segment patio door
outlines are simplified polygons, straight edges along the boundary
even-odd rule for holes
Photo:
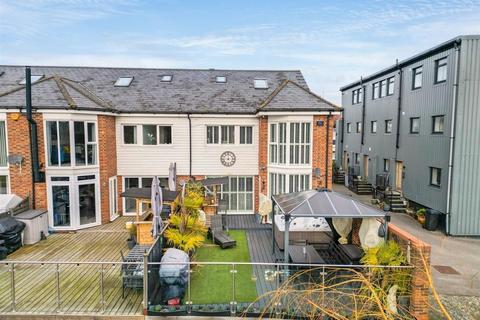
[[[87,225],[95,224],[97,221],[97,195],[96,188],[95,175],[86,175],[77,177],[78,185],[77,199],[79,224],[83,227]]]
[[[100,224],[100,209],[99,188],[97,180],[97,174],[89,174],[85,175],[51,176],[47,179],[48,186],[48,203],[50,226],[58,230],[75,230],[93,226]]]
[[[51,177],[50,196],[51,201],[49,201],[51,216],[51,223],[53,227],[60,228],[67,228],[71,227],[72,223],[71,210],[71,196],[70,177]]]
[[[225,201],[227,208],[227,214],[236,214],[253,213],[254,198],[254,194],[253,177],[249,176],[230,176],[228,184],[221,185],[220,191],[219,192],[221,201]]]
[[[118,177],[114,176],[109,178],[109,205],[110,221],[111,221],[115,220],[118,216],[118,204],[117,200],[118,190],[117,178]]]

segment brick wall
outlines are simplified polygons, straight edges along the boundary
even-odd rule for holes
[[[8,151],[9,155],[15,154],[23,156],[23,163],[21,168],[13,165],[9,165],[10,183],[11,192],[23,198],[31,196],[32,192],[32,183],[31,164],[29,126],[26,115],[18,113],[11,113],[7,115]],[[44,135],[43,132],[43,119],[42,114],[34,114],[33,117],[37,124],[38,149],[38,153],[40,165],[40,170],[44,172],[45,162]],[[35,186],[35,207],[40,208],[47,208],[46,183],[37,183]]]
[[[333,128],[335,120],[334,116],[330,116],[329,120],[329,131],[328,144],[327,141],[327,115],[318,115],[314,116],[313,127],[312,168],[320,168],[320,178],[315,177],[315,174],[312,174],[312,188],[321,188],[326,187],[330,189],[332,188],[332,176],[333,172],[332,167],[333,148],[332,150],[333,138]],[[323,121],[323,126],[317,126],[317,121]],[[325,183],[326,179],[326,170],[328,170],[328,178],[327,184]],[[328,164],[326,164],[326,153],[328,153]]]
[[[101,215],[101,223],[104,224],[109,222],[110,218],[109,187],[109,178],[117,174],[117,163],[116,140],[115,117],[110,116],[98,115],[98,131],[99,135],[98,140],[98,147],[100,171]],[[118,181],[118,190],[121,191],[121,181]],[[121,201],[119,201],[119,209],[121,209]]]
[[[427,320],[429,317],[429,298],[430,284],[426,275],[426,272],[430,272],[430,262],[431,246],[396,226],[390,223],[389,228],[389,239],[392,239],[399,243],[410,262],[414,267],[412,274],[411,286],[410,313],[418,320]]]
[[[268,180],[267,172],[268,160],[268,117],[263,116],[259,118],[259,147],[258,152],[259,162],[259,182],[256,184],[259,185],[259,192],[267,195],[268,185],[267,186]],[[257,194],[255,201],[258,206],[258,196]]]

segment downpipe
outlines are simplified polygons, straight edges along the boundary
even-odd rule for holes
[[[43,182],[43,178],[40,172],[38,156],[38,147],[37,126],[37,122],[33,119],[32,110],[31,83],[31,68],[26,66],[25,70],[26,84],[25,83],[26,101],[25,99],[26,104],[27,118],[29,125],[30,146],[31,162],[32,186],[32,191],[31,195],[32,201],[32,208],[35,209],[35,202],[36,198],[35,193],[35,183],[39,182]]]
[[[447,189],[446,220],[445,218],[446,227],[445,225],[447,235],[451,234],[450,233],[451,193],[451,189],[453,170],[454,160],[453,158],[455,139],[456,112],[458,99],[458,80],[460,60],[459,55],[460,49],[456,42],[454,46],[455,50],[455,69],[453,89],[453,96],[452,117],[450,129],[449,146],[449,161],[448,168]]]

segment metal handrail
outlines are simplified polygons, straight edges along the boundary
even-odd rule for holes
[[[300,264],[296,263],[274,262],[271,263],[267,262],[199,262],[191,261],[189,262],[148,262],[148,265],[222,265],[233,265],[231,264],[239,265],[278,266],[308,267],[342,268],[381,268],[390,269],[394,268],[405,269],[410,269],[415,267],[413,265],[397,266],[373,265],[356,265],[334,264]],[[19,264],[27,264],[50,265],[62,264],[77,265],[131,265],[139,265],[145,263],[142,261],[137,262],[109,261],[90,261],[92,262],[84,261],[79,262],[71,261],[33,261],[10,260],[6,261],[0,261],[0,265]]]
[[[325,273],[326,269],[355,269],[368,270],[372,268],[393,269],[413,269],[413,265],[403,266],[358,265],[317,264],[279,263],[253,262],[163,262],[149,262],[145,260],[137,262],[109,261],[81,261],[77,262],[71,261],[26,261],[14,260],[0,261],[0,266],[7,266],[10,273],[10,296],[11,312],[17,313],[16,277],[15,272],[17,267],[28,265],[46,266],[55,266],[54,270],[55,274],[53,280],[55,284],[56,305],[50,312],[62,312],[62,293],[60,279],[60,267],[65,265],[72,266],[93,266],[97,267],[98,279],[91,282],[100,281],[96,288],[99,288],[99,301],[97,302],[102,313],[106,313],[107,305],[105,287],[105,273],[109,266],[136,265],[142,265],[144,270],[143,297],[142,305],[145,311],[150,306],[148,286],[148,272],[150,272],[150,266],[173,265],[188,265],[188,298],[185,304],[190,312],[192,304],[191,283],[191,278],[192,266],[213,265],[230,267],[232,289],[230,303],[230,311],[233,316],[237,311],[237,305],[236,296],[237,284],[236,274],[238,267],[243,265],[258,266],[266,266],[276,270],[275,275],[275,288],[279,289],[280,283],[280,271],[284,266],[288,275],[288,268],[302,267],[306,267],[312,270],[321,269],[322,282],[325,283]],[[283,301],[279,301],[275,307],[276,312],[281,310]]]

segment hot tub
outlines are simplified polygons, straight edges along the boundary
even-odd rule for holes
[[[302,242],[304,241],[308,244],[323,244],[327,245],[330,241],[332,234],[331,230],[325,218],[319,217],[299,217],[294,219],[290,222],[289,237],[290,242]],[[275,221],[274,225],[275,229],[275,239],[278,246],[282,251],[284,248],[284,243],[285,223],[283,215],[275,215]]]

